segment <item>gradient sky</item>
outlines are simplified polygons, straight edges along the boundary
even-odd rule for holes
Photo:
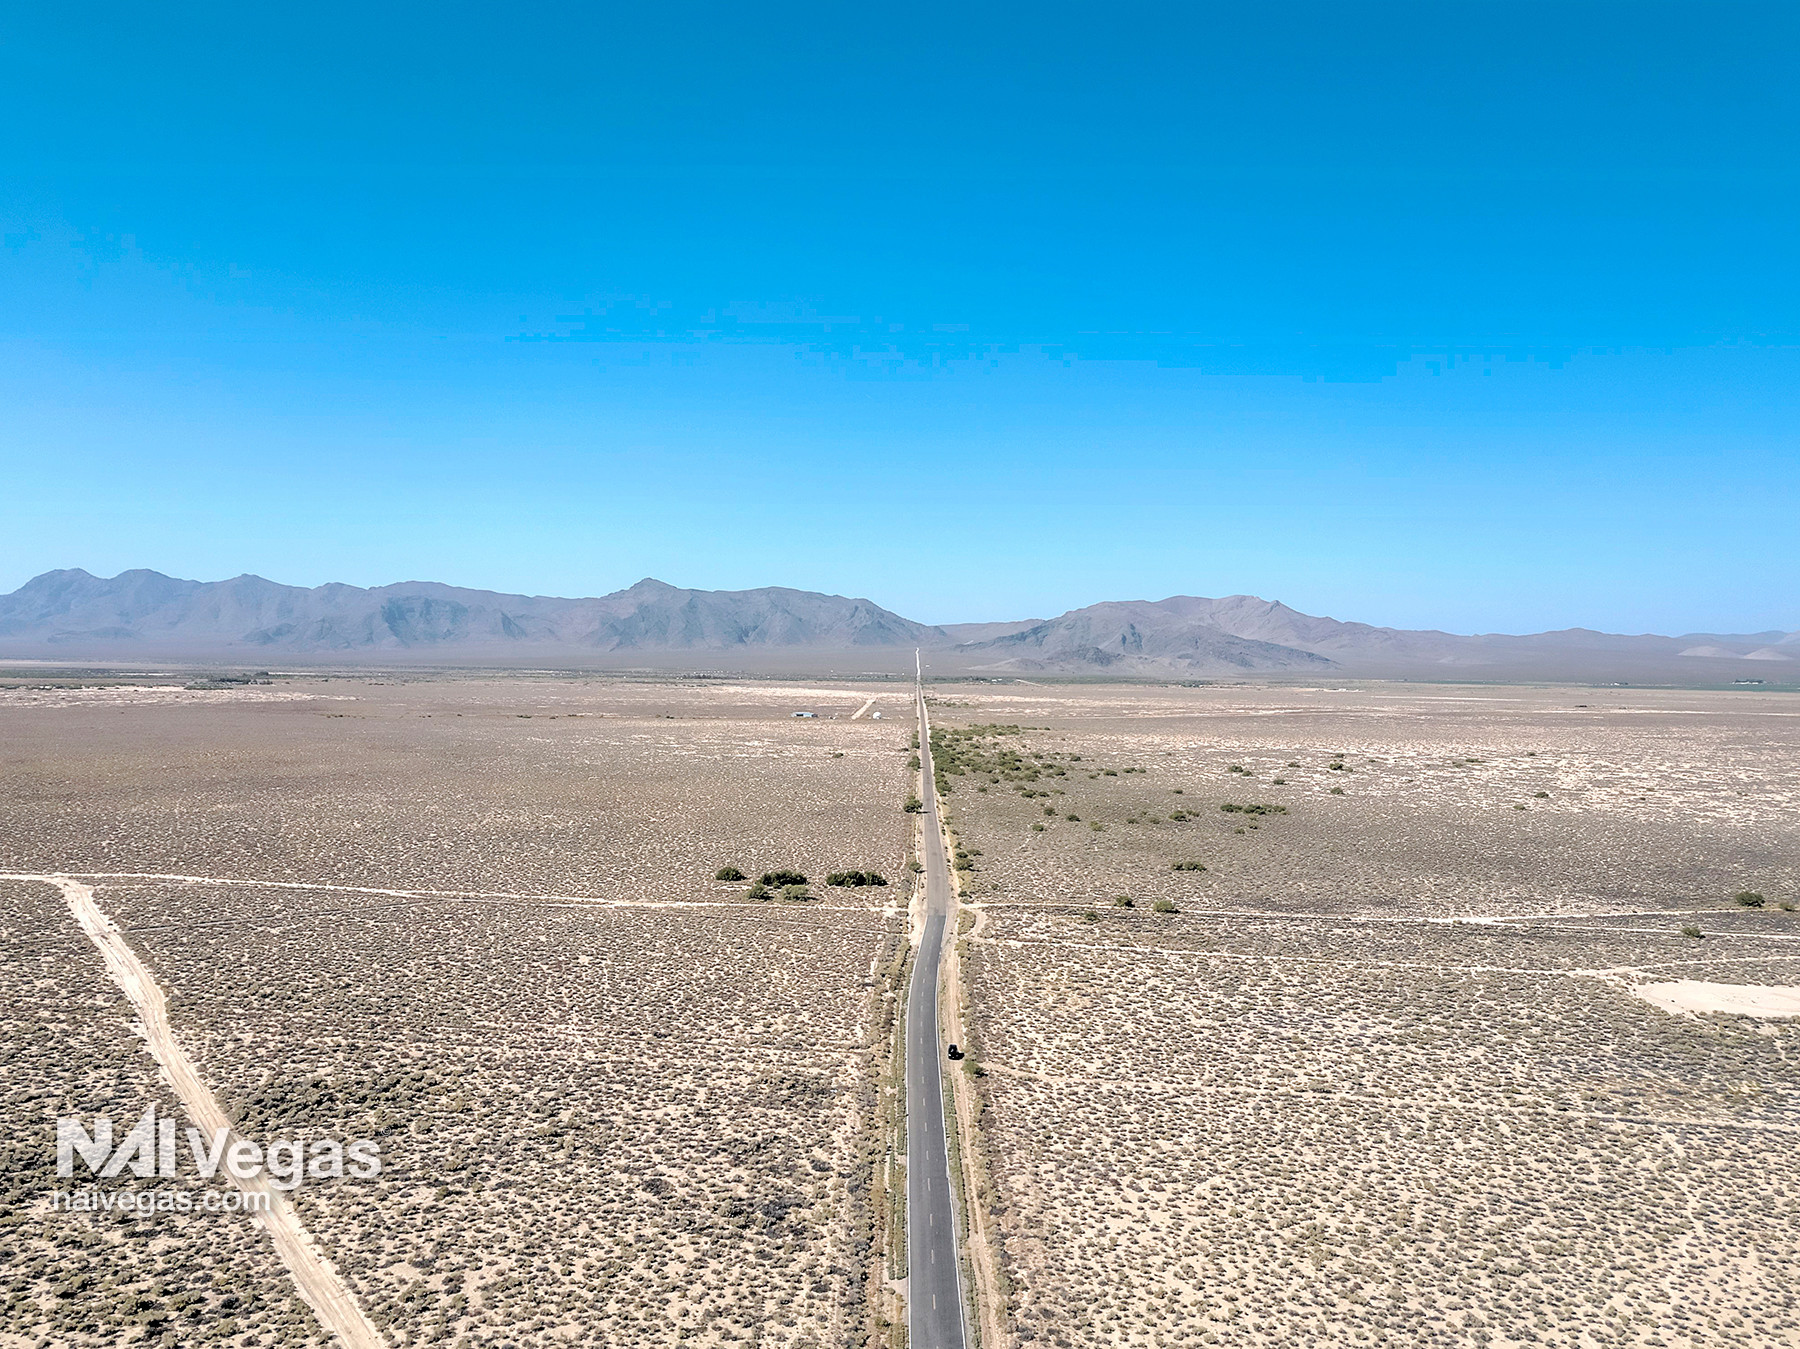
[[[0,54],[0,591],[52,566],[372,584],[419,578],[532,593],[599,594],[647,576],[704,588],[782,584],[865,596],[925,622],[1046,615],[1095,600],[1251,592],[1340,618],[1461,631],[1800,629],[1800,5],[1600,3],[1285,4],[1227,5],[42,6],[9,14]]]

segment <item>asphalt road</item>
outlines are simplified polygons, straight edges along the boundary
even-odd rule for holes
[[[955,1198],[949,1180],[942,1083],[943,1058],[938,1033],[938,989],[941,948],[951,904],[951,891],[934,790],[928,726],[921,686],[918,700],[924,807],[925,923],[909,987],[906,1025],[908,1289],[909,1349],[965,1349],[963,1309],[955,1220]]]

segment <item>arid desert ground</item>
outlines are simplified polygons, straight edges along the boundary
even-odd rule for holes
[[[173,1027],[246,1136],[379,1138],[385,1167],[378,1180],[311,1183],[295,1191],[297,1212],[383,1335],[395,1344],[836,1344],[862,1331],[870,1241],[871,1052],[887,1020],[881,977],[904,945],[910,688],[512,679],[310,680],[215,692],[156,689],[0,692],[0,871],[79,874],[166,990]],[[323,1343],[324,1335],[247,1219],[205,1215],[97,1219],[44,1212],[57,1114],[111,1112],[128,1122],[161,1090],[122,998],[52,885],[5,882],[9,1226],[4,1237],[5,1329],[21,1343]],[[745,884],[715,881],[719,868],[799,870],[814,879],[810,901],[747,900]],[[826,874],[871,869],[894,882],[883,888],[827,888]]]
[[[0,1345],[327,1343],[262,1229],[246,1216],[52,1214],[56,1116],[179,1109],[118,987],[51,876],[84,886],[166,993],[170,1028],[246,1137],[378,1137],[381,1177],[303,1184],[293,1209],[384,1342],[396,1345],[898,1345],[891,1275],[892,1028],[903,977],[914,826],[909,684],[423,673],[295,677],[218,689],[162,683],[0,688],[0,873],[6,1182]],[[1800,1345],[1800,1016],[1777,1015],[1799,975],[1800,701],[1780,693],[1382,685],[1335,688],[969,683],[930,686],[941,781],[964,893],[953,979],[960,1150],[977,1216],[969,1253],[986,1349],[999,1345]],[[782,868],[809,876],[808,896],[752,898],[748,883]],[[845,870],[877,871],[887,886],[826,886]]]
[[[1799,980],[1800,852],[1800,706],[1780,695],[1577,689],[1126,689],[1015,686],[939,690],[940,759],[969,902],[962,951],[971,1093],[980,1100],[995,1243],[1011,1332],[1026,1345],[1353,1344],[1783,1345],[1800,1343],[1800,1019],[1675,1014],[1642,996],[1681,981],[1792,988]]]

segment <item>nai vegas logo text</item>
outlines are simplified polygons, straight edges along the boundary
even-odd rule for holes
[[[373,1140],[279,1140],[264,1146],[221,1128],[208,1134],[193,1126],[179,1132],[176,1119],[159,1118],[152,1104],[129,1130],[118,1135],[111,1117],[100,1115],[90,1121],[78,1116],[59,1116],[56,1131],[56,1173],[59,1179],[76,1178],[78,1157],[90,1176],[111,1180],[128,1173],[142,1179],[176,1180],[187,1172],[205,1182],[222,1173],[242,1186],[241,1190],[192,1189],[57,1189],[50,1194],[51,1208],[66,1211],[266,1211],[270,1206],[269,1190],[291,1191],[309,1180],[375,1177],[381,1172],[379,1143]]]

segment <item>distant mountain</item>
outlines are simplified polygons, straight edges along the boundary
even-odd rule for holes
[[[1722,663],[1800,661],[1800,633],[1765,632],[1751,635],[1626,636],[1576,629],[1523,636],[1476,635],[1384,628],[1303,614],[1277,602],[1241,595],[1215,599],[1179,596],[1159,601],[1104,602],[1006,633],[960,644],[954,650],[978,669],[1028,671],[1227,674],[1231,672],[1333,670],[1352,675],[1442,678],[1457,673],[1486,678],[1618,678],[1670,673],[1683,660]],[[1722,672],[1691,668],[1680,672],[1688,677]]]
[[[924,648],[934,672],[1032,672],[1165,677],[1267,674],[1423,678],[1721,681],[1733,678],[1800,682],[1800,632],[1628,636],[1576,629],[1521,636],[1402,630],[1313,616],[1251,596],[1106,602],[1044,620],[929,626],[909,620],[866,600],[781,588],[729,591],[685,590],[650,579],[597,599],[521,596],[415,581],[368,589],[338,584],[303,589],[248,575],[221,582],[184,581],[143,569],[104,579],[78,569],[47,572],[0,600],[0,655],[16,657],[334,662],[423,660],[667,665],[677,652],[683,665],[802,667],[822,653],[859,653],[857,666],[910,673],[912,648]]]
[[[1256,671],[1331,668],[1331,659],[1291,645],[1231,631],[1219,621],[1218,606],[1232,603],[1182,597],[1156,603],[1137,601],[1098,604],[983,641],[959,644],[957,653],[993,655],[994,667],[1024,671],[1117,670],[1121,672],[1182,671]]]
[[[116,655],[133,653],[258,658],[258,653],[503,655],[792,648],[851,649],[867,646],[936,646],[948,640],[942,630],[914,623],[866,601],[781,588],[734,591],[683,590],[652,579],[600,598],[572,599],[511,595],[424,582],[407,582],[370,589],[334,583],[310,589],[285,586],[249,574],[218,583],[180,580],[142,569],[105,580],[76,569],[44,573],[0,601],[0,649],[12,654]]]

